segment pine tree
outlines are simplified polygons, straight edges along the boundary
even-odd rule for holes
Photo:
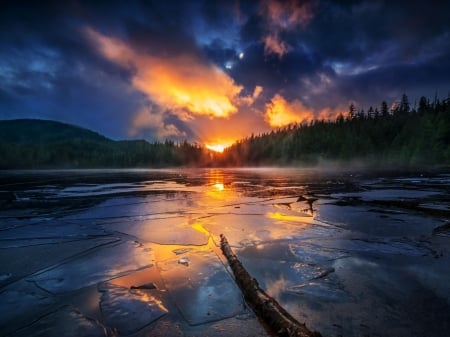
[[[387,101],[382,101],[381,106],[381,114],[384,118],[385,117],[389,115],[388,106],[386,102]]]
[[[405,94],[403,94],[401,100],[399,108],[399,112],[404,113],[409,113],[410,111],[410,106],[408,96]]]

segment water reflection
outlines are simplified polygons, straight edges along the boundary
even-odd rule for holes
[[[214,186],[215,187],[217,191],[223,191],[224,189],[224,184],[222,183],[215,183]]]
[[[141,335],[151,335],[149,320],[164,316],[169,327],[207,326],[207,322],[225,322],[227,317],[246,317],[241,293],[228,272],[218,247],[219,235],[223,232],[245,266],[258,282],[296,317],[324,335],[384,335],[380,328],[394,329],[397,336],[419,335],[438,336],[440,332],[450,332],[444,322],[449,322],[450,264],[447,236],[432,236],[433,229],[446,223],[441,217],[388,206],[387,201],[408,196],[408,201],[436,205],[443,211],[450,194],[445,184],[421,179],[419,184],[409,180],[377,180],[351,176],[325,176],[307,171],[265,169],[229,170],[202,170],[141,171],[124,175],[112,172],[94,178],[87,173],[62,185],[42,181],[42,176],[29,181],[40,181],[38,186],[22,184],[20,195],[39,202],[27,207],[22,199],[15,202],[10,212],[0,210],[6,225],[2,233],[1,267],[0,282],[7,282],[15,293],[27,292],[32,314],[23,315],[0,302],[0,312],[12,311],[16,331],[26,324],[41,317],[39,301],[30,296],[38,290],[50,299],[46,303],[56,302],[53,293],[65,293],[58,301],[70,300],[89,287],[96,295],[86,301],[91,311],[101,295],[110,312],[110,319],[98,318],[105,326],[114,326],[113,312],[126,316],[126,306],[137,303],[131,310],[145,310],[147,314],[139,326],[144,327]],[[233,320],[236,334],[250,325],[248,321]],[[20,263],[23,249],[36,258],[33,262]],[[131,324],[117,318],[123,331],[133,331]],[[24,277],[31,281],[19,287],[14,282]],[[434,310],[421,311],[421,302]],[[2,292],[4,298],[12,295]],[[10,220],[12,211],[16,217]]]
[[[279,212],[267,212],[266,217],[270,219],[277,220],[277,222],[275,223],[281,224],[286,221],[290,221],[304,223],[308,220],[307,218],[311,217],[310,215],[306,214],[304,216],[283,214]]]

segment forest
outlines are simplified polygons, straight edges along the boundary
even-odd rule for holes
[[[21,119],[0,121],[0,169],[35,169],[58,168],[125,168],[134,167],[139,168],[152,167],[157,168],[161,167],[193,165],[200,162],[204,163],[205,150],[197,144],[191,144],[187,142],[178,143],[168,140],[164,142],[155,142],[151,143],[144,140],[132,140],[114,141],[92,131],[68,124],[46,120]]]
[[[331,121],[317,120],[306,123],[291,125],[266,133],[250,136],[238,141],[222,153],[215,153],[198,144],[165,140],[164,142],[140,140],[114,141],[95,132],[71,125],[53,121],[25,119],[0,121],[0,169],[71,168],[154,168],[186,166],[190,167],[267,166],[295,165],[312,166],[331,161],[345,164],[359,161],[371,166],[400,166],[405,167],[450,165],[450,99],[440,100],[436,98],[432,101],[425,97],[421,97],[417,107],[411,108],[408,98],[404,93],[400,102],[391,109],[384,100],[377,108],[370,107],[367,111],[357,110],[352,103],[347,113]]]
[[[407,167],[450,164],[450,99],[439,101],[436,97],[431,103],[427,97],[421,97],[417,108],[411,108],[407,95],[404,94],[400,102],[390,109],[384,100],[378,108],[369,107],[368,111],[356,110],[354,104],[350,105],[347,115],[339,115],[335,121],[316,120],[309,123],[293,125],[266,133],[246,138],[237,142],[223,152],[223,165],[242,166],[279,165],[314,165],[329,161],[347,163],[359,161],[371,166],[400,166]]]

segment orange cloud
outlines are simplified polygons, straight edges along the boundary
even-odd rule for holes
[[[268,54],[272,53],[278,55],[280,58],[289,51],[289,45],[282,41],[279,36],[282,31],[289,31],[294,29],[299,26],[306,27],[313,18],[313,13],[311,3],[310,1],[306,1],[300,2],[296,0],[283,1],[275,0],[267,0],[262,3],[262,7],[261,14],[265,17],[267,22],[268,32],[263,40],[265,53]]]
[[[278,55],[280,58],[285,55],[288,51],[289,50],[289,46],[284,42],[280,40],[278,34],[272,34],[274,35],[269,35],[264,38],[264,52],[267,54],[273,53]]]
[[[319,112],[316,117],[316,119],[321,120],[329,120],[334,121],[341,113],[344,117],[347,113],[348,108],[338,107],[334,109],[329,108],[325,108],[320,111]]]
[[[242,107],[242,105],[246,105],[249,106],[253,104],[255,100],[259,97],[263,90],[263,87],[258,85],[256,85],[252,95],[250,96],[245,96],[240,98],[239,103]]]
[[[266,104],[266,109],[264,117],[266,122],[272,127],[280,127],[285,126],[290,124],[299,123],[310,120],[314,119],[314,114],[312,110],[304,106],[304,105],[301,101],[296,99],[290,102],[280,95],[277,94],[272,98],[270,103]]]
[[[264,11],[270,25],[285,30],[290,30],[300,25],[305,26],[312,20],[313,14],[310,1],[302,1],[301,3],[297,0],[282,1],[276,0],[269,0],[264,2]]]
[[[134,50],[121,40],[103,35],[88,27],[85,31],[100,53],[109,60],[126,67],[132,67],[135,72],[132,79],[133,86],[140,91],[148,95],[151,101],[164,109],[169,109],[183,120],[188,120],[197,115],[206,115],[210,117],[217,117],[226,118],[238,111],[238,96],[244,87],[235,84],[232,78],[220,69],[194,55],[179,55],[162,58]]]

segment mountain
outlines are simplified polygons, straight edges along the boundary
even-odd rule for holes
[[[0,120],[0,169],[34,169],[57,168],[112,168],[135,167],[161,167],[187,165],[191,165],[195,163],[204,162],[205,153],[201,147],[187,143],[176,144],[170,141],[150,143],[144,140],[114,141],[95,132],[76,126],[55,121],[31,119]]]
[[[111,140],[95,132],[76,126],[60,122],[48,120],[28,119],[16,119],[14,120],[4,120],[0,121],[0,142],[13,143],[38,143],[42,144],[55,142],[80,139],[98,142],[111,142]]]

